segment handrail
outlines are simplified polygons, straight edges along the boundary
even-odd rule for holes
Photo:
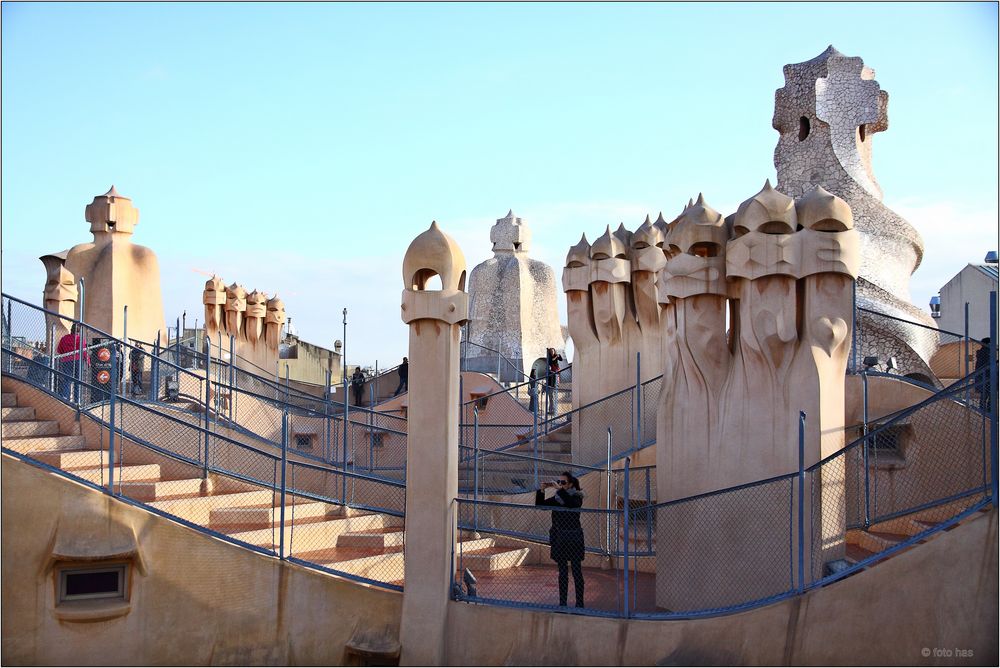
[[[207,435],[224,441],[251,453],[269,458],[280,460],[279,456],[249,444],[238,441],[177,417],[159,408],[157,404],[135,401],[123,395],[116,395],[116,401],[138,408],[186,428],[195,430],[202,436]],[[397,485],[399,481],[387,478],[371,477],[341,468],[330,466],[320,466],[312,464],[316,468],[338,475],[345,475],[391,485]],[[189,464],[203,465],[199,461],[187,458],[180,454],[161,448],[130,432],[126,437],[161,453],[181,460]],[[46,372],[62,377],[69,377],[59,371],[46,367],[9,349],[4,348],[3,353],[21,360],[29,365],[33,365],[43,368]],[[92,414],[92,409],[104,403],[103,401],[89,406],[81,412],[93,420],[110,428],[110,423]],[[60,401],[64,400],[47,388],[30,382],[27,378],[13,377],[31,386]],[[92,390],[107,391],[80,379],[80,386]],[[257,435],[256,438],[280,450],[281,445]],[[316,460],[315,456],[295,451],[295,455]],[[360,426],[368,426],[363,423],[351,423]],[[121,432],[120,426],[115,426],[116,431]],[[309,463],[301,462],[304,466]]]
[[[861,306],[857,306],[857,310],[866,313],[889,319],[909,325],[913,325],[929,331],[956,337],[963,340],[966,338],[964,334],[952,332],[913,321],[908,320],[895,316]]]

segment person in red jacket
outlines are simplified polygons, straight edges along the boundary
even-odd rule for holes
[[[79,323],[73,323],[70,332],[62,337],[57,345],[59,380],[59,393],[64,399],[69,400],[72,381],[76,376],[78,364],[81,357],[82,342],[79,333]],[[84,359],[88,365],[90,361],[89,352],[84,348],[82,352]]]

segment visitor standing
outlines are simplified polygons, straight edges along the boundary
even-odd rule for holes
[[[536,492],[535,505],[553,507],[551,528],[549,532],[550,558],[558,564],[559,606],[566,606],[568,595],[568,573],[571,567],[573,572],[576,607],[584,607],[584,580],[582,567],[585,551],[585,542],[580,520],[580,509],[583,503],[584,495],[580,487],[579,480],[568,472],[563,472],[556,481],[543,482],[541,488]],[[556,487],[556,493],[551,498],[545,498],[545,488]]]
[[[397,369],[399,379],[399,383],[395,391],[393,396],[397,396],[404,390],[408,390],[408,358],[404,357],[401,363]]]
[[[535,369],[533,367],[530,371],[528,383],[529,405],[529,411],[534,415],[537,409],[537,378]]]
[[[144,392],[142,377],[143,373],[143,348],[141,343],[136,343],[130,352],[129,357],[129,364],[132,388],[133,395]]]
[[[990,348],[993,345],[990,337],[985,337],[980,341],[981,346],[977,351],[975,357],[975,372],[989,368]],[[990,376],[988,370],[981,382],[981,386],[979,406],[985,412],[989,412],[991,408],[992,396],[995,391],[990,385]]]
[[[364,389],[365,377],[360,367],[357,367],[351,378],[351,384],[355,399],[355,405],[361,407]]]
[[[550,347],[546,351],[547,376],[546,376],[547,408],[547,413],[552,414],[556,413],[556,393],[560,369],[559,362],[563,360],[563,357],[557,353],[555,349]]]
[[[57,353],[59,362],[58,369],[60,373],[59,380],[59,393],[62,398],[70,400],[71,391],[73,380],[77,378],[77,369],[80,363],[82,342],[79,333],[79,323],[73,323],[70,333],[62,336],[57,346]],[[83,348],[83,358],[89,364],[90,358],[87,350]]]

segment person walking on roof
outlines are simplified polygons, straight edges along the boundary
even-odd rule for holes
[[[399,378],[399,384],[395,391],[393,396],[397,396],[404,390],[408,391],[408,358],[404,357],[402,362],[399,366],[397,370]]]

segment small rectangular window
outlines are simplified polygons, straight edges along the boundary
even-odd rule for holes
[[[313,439],[312,434],[295,434],[295,440],[296,448],[301,449],[312,449]]]
[[[64,569],[60,571],[59,581],[60,585],[59,598],[60,602],[89,599],[124,599],[126,594],[126,564],[95,568],[84,568]]]
[[[890,426],[882,429],[870,437],[870,446],[875,450],[887,453],[899,453],[902,435],[902,428],[895,426]]]

